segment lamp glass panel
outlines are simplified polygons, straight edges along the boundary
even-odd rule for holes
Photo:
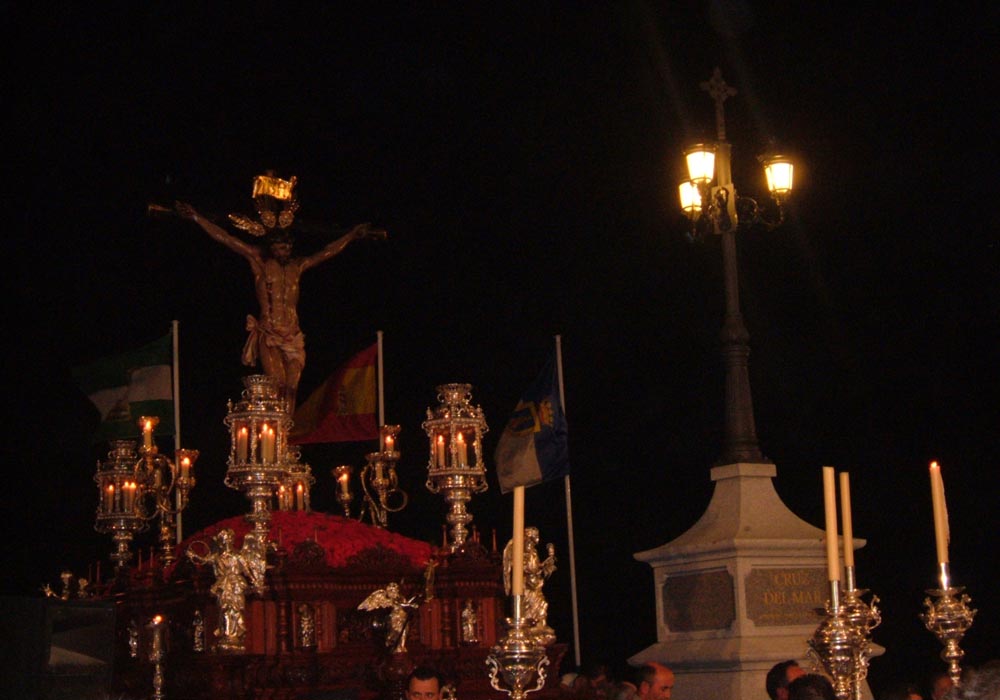
[[[779,195],[784,195],[791,191],[793,186],[793,164],[787,160],[770,160],[765,165],[765,171],[768,189],[774,194]]]
[[[681,203],[681,207],[685,214],[690,217],[700,212],[702,207],[701,196],[697,186],[694,182],[689,180],[681,183],[679,186],[679,194]]]
[[[696,148],[689,151],[685,154],[690,178],[694,181],[708,183],[714,178],[714,172],[715,154],[713,150],[706,148]]]

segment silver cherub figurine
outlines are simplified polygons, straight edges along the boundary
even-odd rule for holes
[[[553,629],[547,625],[547,614],[548,604],[542,592],[544,582],[555,570],[555,547],[551,542],[547,546],[547,558],[540,560],[537,550],[539,539],[539,530],[535,527],[525,527],[524,532],[524,552],[523,557],[524,591],[522,600],[524,617],[528,620],[530,634],[542,644],[547,645],[555,641],[555,634]],[[505,546],[503,554],[503,570],[505,593],[510,596],[511,589],[513,540]]]
[[[404,599],[398,583],[389,583],[383,589],[378,589],[370,594],[359,604],[358,609],[368,611],[385,608],[390,608],[388,619],[388,628],[385,641],[386,647],[390,648],[394,654],[406,652],[406,639],[409,623],[410,610],[419,607],[419,603],[415,603],[417,596],[413,596],[409,599]]]
[[[241,549],[237,551],[233,546],[234,532],[227,528],[215,535],[206,555],[199,555],[188,548],[187,557],[197,564],[207,563],[212,565],[216,579],[210,590],[216,597],[219,609],[219,623],[214,635],[218,638],[218,648],[223,651],[243,651],[245,647],[245,636],[246,630],[244,618],[246,589],[251,585],[259,595],[264,591],[266,560],[266,545],[256,533],[251,532],[246,535]]]

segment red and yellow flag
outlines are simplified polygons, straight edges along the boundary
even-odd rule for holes
[[[379,435],[376,417],[376,367],[378,343],[365,349],[346,362],[298,407],[293,418],[294,424],[288,440],[293,444],[337,442],[377,439]]]

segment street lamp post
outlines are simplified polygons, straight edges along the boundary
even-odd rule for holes
[[[761,225],[771,229],[783,223],[782,200],[792,189],[792,162],[781,156],[761,157],[769,188],[778,208],[778,218],[772,221],[765,218],[758,203],[750,197],[738,197],[731,175],[731,149],[725,134],[724,101],[737,92],[722,80],[720,69],[716,68],[711,79],[700,85],[715,101],[717,140],[714,144],[698,144],[685,151],[690,179],[680,185],[681,206],[692,223],[694,235],[701,237],[710,232],[721,236],[726,308],[724,321],[720,335],[726,372],[725,391],[725,429],[719,464],[750,463],[770,463],[760,452],[756,432],[748,370],[749,336],[740,309],[735,235],[739,228]]]

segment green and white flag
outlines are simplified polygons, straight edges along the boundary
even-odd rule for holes
[[[173,405],[171,370],[172,334],[167,335],[139,349],[119,355],[102,359],[73,370],[75,380],[100,413],[101,422],[94,436],[94,441],[134,438],[141,433],[138,423],[141,416],[157,416],[160,420],[155,432],[158,436],[174,434]]]

